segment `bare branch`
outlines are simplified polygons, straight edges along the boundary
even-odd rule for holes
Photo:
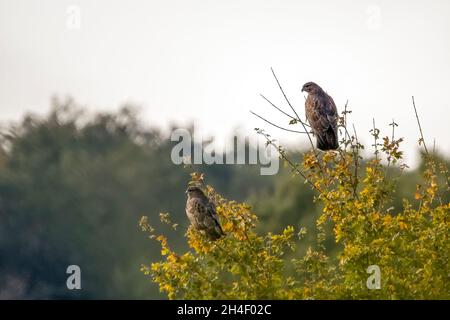
[[[434,137],[433,142],[433,155],[435,155],[436,151],[436,140]]]
[[[344,119],[344,123],[342,127],[344,128],[345,134],[347,136],[348,140],[350,143],[351,148],[353,148],[353,142],[350,133],[348,132],[347,125],[347,114],[351,112],[352,111],[347,111],[348,104],[348,100],[347,100],[344,107],[344,111],[342,112]],[[347,143],[345,143],[345,149],[346,151],[347,149]],[[345,140],[343,141],[345,142]]]
[[[297,119],[289,114],[282,110],[274,104],[262,94],[260,94],[260,96],[276,109],[285,115],[294,120],[298,120]]]
[[[354,172],[354,176],[353,191],[354,197],[358,197],[357,191],[357,187],[359,182],[358,176],[359,158],[359,154],[360,144],[358,138],[356,129],[354,124],[352,123],[353,130],[356,143],[354,148],[352,148],[354,160],[354,167],[355,165]]]
[[[421,140],[423,143],[426,154],[428,154],[428,150],[425,142],[422,130],[420,121],[418,115],[415,103],[414,96],[412,96],[412,101],[416,117],[420,133],[421,137]]]
[[[286,95],[275,73],[272,67],[271,69],[272,73],[283,95],[288,104],[296,116],[299,121],[302,122],[299,116],[293,107]]]
[[[296,172],[303,177],[304,180],[314,189],[320,193],[318,194],[324,195],[321,189],[317,186],[311,181],[308,178],[305,173],[302,172],[286,155],[284,150],[279,146],[274,143],[267,135],[267,134],[259,132],[266,138],[266,139],[268,143],[269,144],[273,146],[277,151],[282,159],[283,159],[287,162],[291,169],[292,170]]]
[[[318,153],[315,147],[310,134],[307,130],[306,125],[301,119],[293,107],[286,95],[274,71],[272,67],[271,69],[272,73],[286,101],[296,116],[298,121],[300,122],[304,130],[307,134],[308,139],[312,148],[314,155],[318,163],[318,165],[323,174],[324,170],[320,161]]]
[[[355,130],[355,126],[352,122],[352,125],[355,137],[355,140],[359,148],[359,142],[356,129]]]
[[[372,134],[374,138],[374,146],[373,144],[375,151],[375,155],[377,161],[378,159],[378,153],[379,153],[378,149],[378,145],[379,131],[376,127],[375,123],[375,119],[373,117],[373,132]]]
[[[303,132],[295,130],[285,128],[275,124],[266,119],[261,116],[250,110],[251,113],[261,119],[273,126],[282,130],[284,130],[290,132],[298,133],[303,134],[308,134],[308,132]]]
[[[301,123],[305,131],[306,133],[307,131],[306,126],[304,122],[301,119],[293,107],[286,95],[275,73],[272,67],[271,69],[272,73],[283,95],[286,101],[296,116],[298,121]],[[316,149],[309,133],[308,134],[308,138],[310,142],[312,148],[313,148],[315,155],[318,161],[318,156],[316,152]]]

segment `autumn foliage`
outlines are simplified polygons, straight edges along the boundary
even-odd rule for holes
[[[268,144],[276,147],[280,154],[295,175],[309,183],[317,193],[315,201],[321,203],[322,213],[316,222],[318,233],[316,242],[306,244],[308,249],[302,254],[297,248],[305,239],[306,229],[301,226],[286,226],[282,234],[257,234],[255,228],[258,223],[258,218],[249,205],[225,199],[210,186],[204,184],[203,175],[193,172],[191,183],[202,185],[205,191],[215,202],[226,236],[217,241],[211,241],[202,234],[189,228],[186,235],[190,250],[183,253],[173,252],[165,235],[160,234],[150,225],[147,217],[143,217],[140,222],[142,229],[161,244],[161,261],[142,266],[142,271],[151,278],[170,299],[450,299],[450,203],[444,201],[444,196],[450,191],[448,170],[431,154],[425,154],[425,163],[422,183],[417,186],[413,202],[404,200],[402,208],[393,208],[391,202],[396,186],[396,177],[407,167],[402,163],[401,140],[394,137],[396,123],[392,123],[392,135],[381,137],[379,129],[372,128],[374,155],[365,161],[361,156],[362,147],[356,136],[346,130],[343,116],[341,126],[343,138],[340,151],[320,153],[314,150],[305,154],[300,164],[294,164],[287,156],[283,149],[262,130],[257,130],[267,138]],[[372,265],[379,266],[381,273],[381,289],[369,289],[366,283],[369,276],[366,269]],[[331,254],[326,251],[325,237],[332,237],[338,246],[338,250]],[[162,214],[161,219],[169,225],[174,225],[167,214]],[[392,171],[393,166],[399,170]]]

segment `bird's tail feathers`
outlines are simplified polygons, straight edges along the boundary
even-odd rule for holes
[[[226,235],[222,229],[220,225],[221,224],[216,224],[207,234],[210,239],[214,241],[219,239],[224,236],[226,236]]]
[[[323,151],[331,150],[335,150],[339,148],[337,129],[332,129],[334,128],[330,127],[321,135],[317,135],[316,146],[319,149]]]

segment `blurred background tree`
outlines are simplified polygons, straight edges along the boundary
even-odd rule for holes
[[[263,131],[255,129],[267,138],[268,143],[276,147],[285,163],[315,191],[314,202],[319,203],[322,211],[316,221],[315,239],[305,239],[307,228],[288,225],[280,232],[257,233],[258,217],[251,206],[221,197],[211,185],[205,185],[204,174],[193,172],[191,184],[200,185],[216,205],[217,213],[226,236],[213,241],[191,225],[186,235],[190,250],[183,253],[173,250],[170,239],[151,224],[155,221],[143,216],[140,221],[141,229],[161,246],[161,260],[142,265],[141,271],[151,278],[170,299],[448,299],[450,291],[449,281],[450,223],[449,219],[450,207],[448,200],[450,184],[448,167],[425,149],[426,153],[422,176],[413,193],[413,202],[404,197],[402,206],[396,208],[394,196],[398,178],[391,170],[394,165],[400,174],[406,169],[399,147],[404,138],[383,137],[383,144],[378,144],[380,131],[374,127],[373,156],[361,162],[360,150],[364,148],[353,135],[343,139],[343,147],[338,152],[328,151],[319,154],[312,150],[304,154],[301,164],[295,164],[281,147]],[[160,221],[169,225],[173,224],[168,213],[160,213]],[[306,251],[298,252],[299,244],[307,247]],[[331,247],[325,242],[339,244]],[[381,164],[384,159],[388,165]]]
[[[2,126],[0,157],[0,298],[163,298],[155,284],[150,284],[138,269],[141,264],[156,260],[160,255],[160,248],[155,244],[150,244],[138,229],[137,222],[142,215],[156,217],[161,210],[168,211],[183,232],[175,232],[163,226],[161,230],[168,234],[175,249],[188,249],[183,234],[188,224],[184,211],[186,182],[194,169],[205,173],[210,184],[228,198],[250,203],[259,216],[258,232],[281,232],[286,225],[307,226],[310,231],[307,236],[314,237],[315,222],[321,210],[313,201],[313,194],[309,187],[297,179],[293,179],[288,169],[283,169],[276,176],[261,176],[257,165],[220,165],[184,167],[175,165],[169,160],[173,143],[160,129],[142,125],[134,108],[127,105],[117,112],[88,115],[71,99],[61,100],[54,98],[51,111],[47,116],[26,115],[20,124]],[[418,171],[410,170],[400,177],[396,196],[400,207],[400,198],[412,196],[420,177]],[[72,264],[80,265],[82,272],[82,290],[69,291],[66,287],[66,267]],[[292,151],[292,157],[300,157],[301,153]]]

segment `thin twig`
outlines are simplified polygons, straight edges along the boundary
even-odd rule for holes
[[[307,132],[303,132],[295,130],[285,128],[275,124],[266,119],[261,116],[250,110],[251,113],[261,119],[273,126],[282,130],[284,130],[290,132],[298,133],[303,134],[307,134]]]
[[[352,124],[354,133],[353,138],[350,134],[347,128],[347,114],[351,113],[351,111],[347,111],[348,105],[348,99],[345,104],[343,113],[344,122],[342,126],[345,132],[344,136],[348,139],[346,142],[345,137],[343,139],[346,153],[347,151],[348,142],[350,145],[351,151],[353,155],[353,159],[355,167],[354,174],[354,179],[352,183],[353,187],[353,194],[356,199],[358,195],[356,192],[357,186],[359,182],[358,175],[358,170],[359,152],[360,146],[358,138],[354,124]],[[346,162],[345,158],[343,156],[344,162]],[[355,145],[353,142],[355,139]]]
[[[278,107],[262,94],[259,95],[265,100],[272,106],[279,111],[290,118],[294,120],[298,120],[296,118],[284,111]]]
[[[374,142],[375,154],[376,160],[378,160],[378,135],[379,133],[377,127],[376,129],[375,120],[373,117],[373,130]]]
[[[301,119],[293,107],[286,95],[275,73],[272,67],[271,69],[272,73],[286,101],[296,116],[298,121],[300,122],[306,133],[307,131],[305,124]],[[312,147],[314,151],[314,154],[319,162],[315,147],[309,133],[308,134],[308,138]]]
[[[269,144],[276,148],[277,151],[282,158],[286,161],[293,171],[295,171],[302,176],[304,180],[308,183],[317,191],[322,195],[323,193],[321,189],[317,187],[314,183],[310,181],[302,171],[298,169],[298,168],[284,153],[284,151],[271,140],[265,135],[267,134],[262,133],[262,134],[266,139]]]
[[[392,130],[392,134],[391,139],[392,143],[394,141],[395,133],[395,126],[396,124],[394,119],[392,119],[392,128],[393,126]]]
[[[348,102],[348,98],[347,100],[344,107],[344,129],[347,136],[352,146],[352,141],[350,136],[346,127],[347,127],[347,112]],[[345,147],[347,151],[347,144],[345,144]]]
[[[301,121],[300,117],[299,116],[291,104],[284,91],[272,67],[271,70],[271,71],[282,93],[285,99],[292,110],[296,116],[299,121]]]
[[[395,135],[395,128],[396,124],[394,120],[395,119],[392,119],[392,123],[389,125],[393,125],[392,126],[391,143],[394,143]],[[387,171],[390,167],[391,163],[391,157],[389,153],[387,157],[388,162],[386,170],[385,178],[387,175]]]
[[[433,142],[433,157],[435,155],[436,149],[436,140],[434,137]]]
[[[421,140],[423,143],[426,154],[428,154],[428,149],[427,149],[423,134],[420,121],[418,115],[417,110],[415,104],[414,96],[412,96],[412,101],[416,117],[419,129],[421,136]]]
[[[347,126],[347,113],[348,99],[344,107],[344,124],[343,129],[344,127],[345,134],[349,140],[351,148],[353,149],[353,142],[351,137],[348,131]],[[346,150],[347,149],[347,145],[345,145]]]
[[[313,151],[314,155],[316,159],[321,172],[324,173],[324,168],[323,168],[319,158],[318,153],[316,149],[312,140],[311,136],[307,130],[306,125],[301,119],[298,114],[293,107],[286,95],[274,71],[272,67],[271,69],[272,73],[278,85],[278,86],[282,93],[286,101],[296,116],[298,121],[300,122],[305,132],[307,132],[307,136]]]
[[[352,124],[353,129],[356,142],[355,148],[353,150],[355,167],[354,172],[354,177],[353,192],[355,197],[357,197],[357,195],[356,190],[359,182],[358,175],[358,170],[359,162],[358,164],[359,158],[359,146],[360,146],[358,138],[356,129],[354,124]],[[356,148],[356,152],[355,150]]]
[[[351,112],[347,112],[348,102],[348,100],[347,100],[344,107],[344,111],[340,113],[344,114],[343,115],[343,121],[344,121],[342,125],[338,126],[340,128],[344,128],[344,136],[343,141],[342,139],[345,148],[343,151],[342,148],[339,149],[342,159],[344,159],[345,164],[346,163],[346,159],[344,155],[347,151],[347,149],[348,145],[349,142],[352,149],[352,152],[354,152],[353,149],[353,142],[351,137],[347,129],[347,114]],[[347,142],[345,139],[345,137],[346,135],[348,139],[348,143]]]

